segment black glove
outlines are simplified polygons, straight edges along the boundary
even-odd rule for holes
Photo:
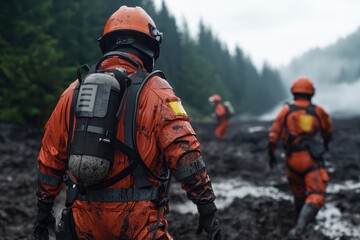
[[[196,232],[197,235],[201,233],[203,229],[208,233],[211,240],[221,240],[221,232],[220,223],[216,216],[215,217],[216,207],[214,203],[208,203],[210,204],[201,205],[197,205],[198,207],[198,211],[200,215],[199,220],[199,224],[198,228]]]
[[[277,164],[277,161],[275,156],[276,144],[275,144],[271,142],[270,141],[267,147],[267,151],[269,158],[269,165],[272,170]]]
[[[277,160],[274,154],[269,154],[269,165],[272,170],[277,164]]]
[[[328,140],[324,140],[324,146],[326,151],[329,151],[329,141]]]
[[[48,228],[50,227],[54,232],[56,221],[53,213],[52,206],[53,208],[53,203],[47,203],[40,201],[39,200],[37,204],[38,210],[35,222],[33,228],[33,235],[35,240],[48,240],[49,238],[49,233]]]

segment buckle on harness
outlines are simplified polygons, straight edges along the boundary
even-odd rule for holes
[[[84,195],[85,193],[85,188],[82,187],[80,183],[79,184],[74,176],[74,175],[69,172],[65,175],[64,179],[64,183],[68,186],[68,189],[66,191],[66,197],[65,206],[68,208],[72,206],[74,202],[77,198],[79,194]]]

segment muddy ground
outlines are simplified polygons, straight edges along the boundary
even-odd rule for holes
[[[222,222],[223,239],[244,239],[248,240],[277,239],[286,239],[286,234],[294,223],[294,211],[288,185],[285,176],[286,169],[280,157],[281,150],[278,151],[279,161],[277,168],[271,171],[268,166],[265,150],[267,143],[267,132],[270,126],[270,122],[248,121],[238,121],[231,124],[229,141],[215,141],[212,135],[214,124],[206,123],[192,123],[201,143],[201,148],[217,195],[218,215]],[[360,118],[334,119],[334,140],[330,146],[331,150],[326,155],[326,164],[329,170],[331,180],[325,206],[319,214],[316,223],[310,226],[303,239],[319,240],[328,239],[353,240],[360,238]],[[5,124],[0,124],[0,239],[31,239],[32,225],[36,214],[35,210],[36,160],[43,132],[37,129],[27,129]],[[177,183],[173,183],[170,193],[171,212],[168,216],[169,222],[169,231],[175,239],[206,239],[206,235],[195,236],[198,216],[193,213],[195,208],[189,202]],[[63,203],[57,200],[56,211],[59,212]]]

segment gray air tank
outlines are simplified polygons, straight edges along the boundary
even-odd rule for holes
[[[80,87],[75,109],[76,123],[74,131],[73,140],[71,147],[68,168],[78,181],[86,186],[92,185],[101,182],[107,174],[113,162],[114,156],[114,151],[111,142],[111,138],[116,136],[118,121],[116,116],[123,94],[123,89],[121,89],[119,82],[113,75],[101,73],[93,73],[86,76]],[[125,74],[121,73],[125,78]]]

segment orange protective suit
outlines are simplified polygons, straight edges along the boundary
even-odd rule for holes
[[[178,111],[172,107],[172,102],[181,107],[180,100],[175,94],[168,82],[158,76],[153,76],[145,85],[140,95],[137,113],[136,131],[137,145],[140,154],[146,165],[154,172],[158,174],[165,160],[171,172],[182,185],[188,196],[195,204],[210,203],[214,201],[215,197],[205,166],[194,168],[194,164],[202,163],[200,145],[184,111]],[[150,200],[122,202],[88,201],[77,199],[72,206],[76,233],[79,239],[151,239],[158,217],[158,209],[155,202]],[[59,101],[46,125],[46,130],[42,142],[42,146],[38,157],[39,163],[39,182],[37,190],[38,200],[52,202],[59,193],[64,185],[61,179],[67,168],[67,149],[70,109],[71,100],[76,83],[75,81],[61,96]],[[129,76],[136,71],[135,67],[124,60],[115,57],[105,60],[99,69],[106,69],[123,68]],[[128,165],[127,156],[116,150],[113,165],[110,169],[105,179],[109,179]],[[167,221],[162,210],[160,214],[160,226],[158,230],[156,239],[172,239],[167,230]],[[129,175],[108,188],[114,189],[123,189],[136,188],[133,176]],[[124,110],[118,124],[117,138],[124,142]],[[159,186],[160,182],[149,175],[149,179],[154,186]],[[131,54],[127,54],[135,59],[142,64],[139,58]],[[184,175],[184,169],[191,173]]]
[[[313,203],[319,208],[324,204],[326,188],[326,184],[329,179],[328,175],[320,160],[315,160],[310,154],[308,150],[304,149],[297,151],[290,151],[287,156],[286,163],[288,167],[288,178],[295,201],[296,208],[299,211],[304,203]],[[300,134],[303,130],[299,127],[301,120],[306,113],[306,110],[300,110],[294,111],[289,114],[290,109],[289,105],[285,105],[281,110],[273,123],[272,128],[269,134],[269,152],[273,154],[280,137],[285,147],[289,142],[289,135],[288,131],[293,134]],[[332,130],[331,121],[327,113],[321,108],[321,107],[317,106],[315,108],[316,115],[318,116],[319,120],[315,117],[311,117],[308,126],[314,129],[320,128],[320,133],[326,145],[331,140]],[[298,99],[294,101],[294,106],[305,107],[309,106],[310,101],[306,99]],[[284,123],[287,114],[286,123]],[[288,129],[287,132],[285,125]]]
[[[217,124],[215,128],[215,136],[219,139],[226,139],[227,135],[227,131],[229,126],[229,117],[225,105],[220,102],[217,102],[215,106],[215,108],[214,113],[218,120]]]

